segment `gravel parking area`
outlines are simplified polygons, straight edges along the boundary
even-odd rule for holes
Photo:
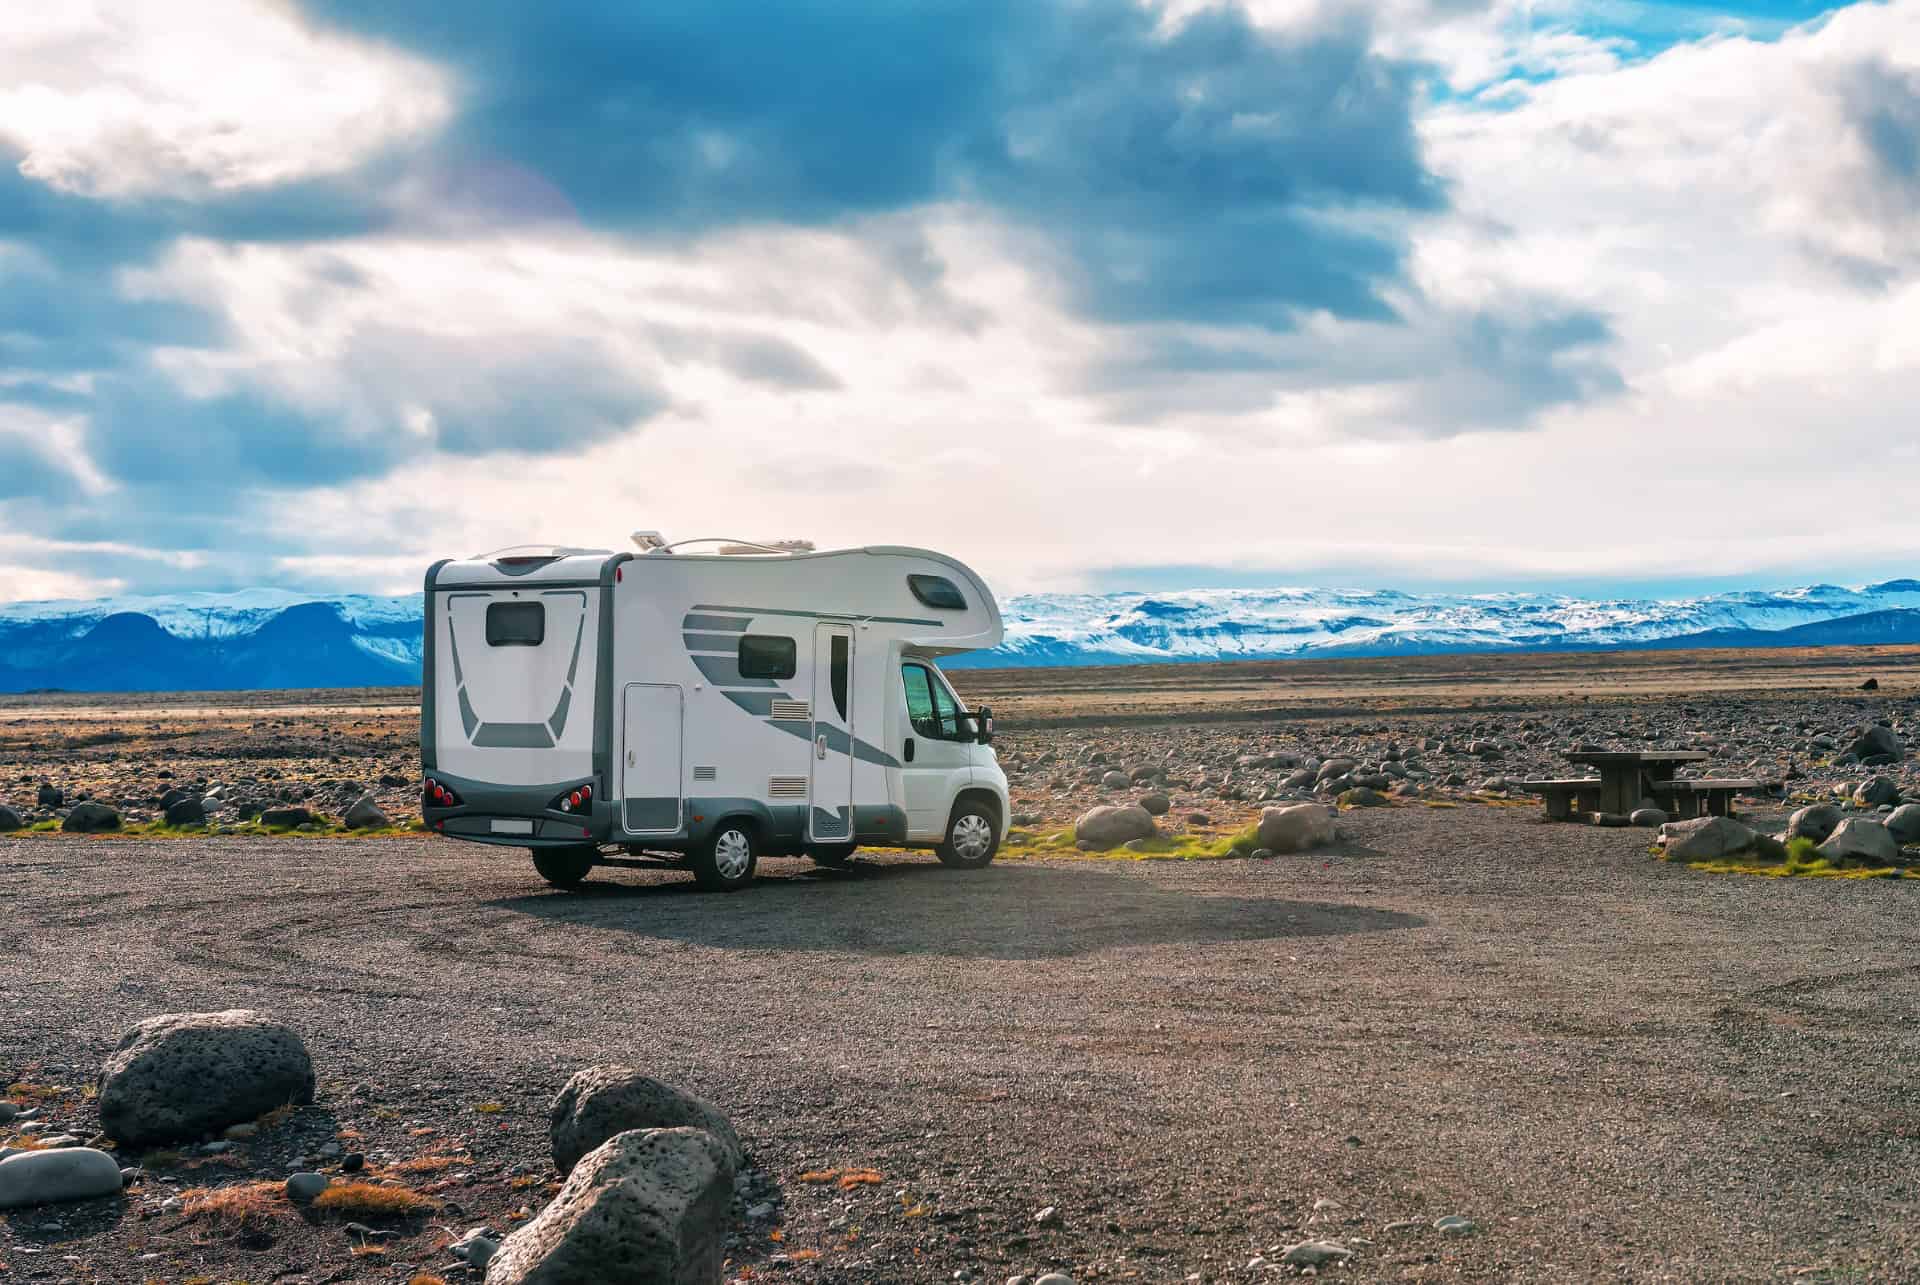
[[[547,1193],[545,1104],[574,1069],[622,1060],[704,1096],[730,1114],[753,1158],[757,1209],[741,1217],[734,1275],[756,1281],[896,1282],[1070,1271],[1076,1280],[1256,1280],[1248,1262],[1305,1238],[1338,1241],[1355,1255],[1333,1274],[1357,1280],[1910,1280],[1920,1275],[1920,885],[1710,876],[1650,859],[1645,832],[1543,825],[1531,809],[1402,807],[1345,814],[1334,851],[1261,862],[1016,861],[965,874],[918,856],[864,857],[847,872],[778,859],[740,896],[701,895],[678,873],[607,870],[574,895],[546,888],[523,854],[425,838],[124,840],[32,835],[0,843],[0,1082],[40,1086],[52,1117],[91,1133],[84,1084],[127,1026],[158,1011],[257,1007],[301,1031],[322,1077],[319,1103],[221,1163],[166,1170],[110,1201],[0,1215],[0,1280],[399,1280],[446,1268],[445,1231],[487,1222],[503,1232]],[[457,1153],[430,1189],[454,1208],[359,1257],[343,1229],[307,1219],[237,1238],[160,1210],[177,1186],[284,1175],[300,1151],[345,1129],[374,1161]],[[875,1170],[878,1182],[803,1181],[824,1170]],[[1465,1235],[1433,1230],[1449,1214],[1473,1220]]]

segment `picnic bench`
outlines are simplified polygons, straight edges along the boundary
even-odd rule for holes
[[[1706,815],[1731,816],[1733,798],[1740,793],[1773,788],[1774,783],[1744,779],[1678,779],[1676,774],[1681,765],[1705,761],[1709,756],[1702,751],[1660,750],[1652,751],[1582,751],[1567,755],[1569,762],[1598,769],[1599,777],[1517,782],[1516,788],[1543,796],[1549,819],[1570,820],[1574,813],[1628,815],[1639,808],[1643,799],[1653,799],[1671,818],[1684,819]]]

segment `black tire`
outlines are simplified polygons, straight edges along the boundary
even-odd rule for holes
[[[962,800],[950,816],[945,838],[936,851],[941,862],[950,867],[964,869],[981,869],[991,863],[1001,842],[1000,824],[994,810],[982,801]]]
[[[597,850],[589,845],[576,847],[536,849],[532,850],[533,861],[539,874],[552,885],[565,888],[575,887],[585,880],[595,864]]]
[[[692,857],[690,864],[700,886],[710,891],[734,892],[749,886],[753,881],[761,844],[755,830],[747,821],[729,820],[720,823]]]
[[[805,854],[818,865],[841,869],[849,864],[859,847],[851,842],[841,844],[813,845],[805,848]]]

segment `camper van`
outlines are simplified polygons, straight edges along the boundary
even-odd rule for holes
[[[824,865],[844,864],[860,845],[931,848],[950,867],[981,868],[994,858],[1009,817],[1006,779],[994,756],[992,711],[967,709],[938,667],[939,657],[999,645],[1004,631],[998,606],[982,579],[955,559],[913,548],[875,547],[816,552],[803,542],[692,541],[669,545],[654,532],[638,532],[635,552],[530,546],[435,564],[426,574],[422,724],[423,818],[433,831],[451,838],[530,849],[538,873],[559,887],[578,885],[596,865],[685,865],[706,888],[734,891],[751,883],[760,856],[803,854]]]

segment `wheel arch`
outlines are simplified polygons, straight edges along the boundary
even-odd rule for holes
[[[946,826],[950,830],[954,820],[962,806],[969,803],[982,803],[993,816],[997,832],[1004,836],[1007,828],[1007,817],[1006,806],[998,793],[991,789],[976,785],[970,785],[958,791],[950,808]]]

